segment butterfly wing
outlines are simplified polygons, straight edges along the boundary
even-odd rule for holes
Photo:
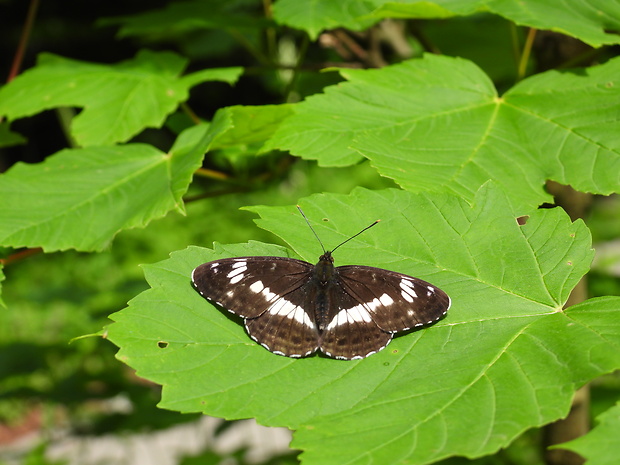
[[[306,312],[308,297],[308,282],[312,274],[313,266],[307,262],[283,257],[241,257],[217,260],[198,266],[192,273],[193,284],[202,296],[235,314],[244,318],[246,330],[252,338],[269,350],[280,355],[299,357],[309,355],[317,349],[318,333],[313,317]]]
[[[360,266],[343,266],[337,268],[341,283],[346,293],[352,296],[357,301],[364,303],[363,308],[368,312],[369,316],[382,330],[394,333],[425,325],[431,324],[442,318],[447,312],[451,303],[450,299],[446,293],[437,287],[423,280],[392,271],[372,267]]]
[[[333,357],[345,359],[363,358],[384,348],[390,341],[394,333],[436,322],[446,313],[450,305],[450,299],[442,290],[427,282],[407,275],[377,268],[361,266],[345,266],[336,268],[338,278],[329,290],[332,312],[329,316],[329,323],[322,335],[320,343],[321,350]]]

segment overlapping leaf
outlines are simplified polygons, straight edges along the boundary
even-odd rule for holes
[[[279,0],[275,5],[275,18],[280,22],[307,31],[313,39],[323,30],[344,27],[355,30],[369,26],[379,18],[443,18],[459,15],[470,15],[477,12],[489,12],[497,14],[517,24],[538,29],[555,31],[575,37],[595,47],[607,44],[617,44],[620,40],[616,32],[620,30],[620,4],[604,0],[569,0],[559,3],[554,0],[527,0],[516,2],[508,2],[500,0],[439,0],[431,1],[409,0],[373,0],[341,2],[334,2],[330,0],[315,0],[302,8],[293,0]]]
[[[151,220],[160,217],[173,208],[184,212],[181,196],[185,193],[195,171],[200,165],[209,144],[216,135],[228,129],[230,121],[223,117],[215,121],[207,131],[205,127],[197,128],[203,135],[193,136],[191,144],[183,144],[184,136],[179,137],[179,144],[169,153],[163,153],[150,145],[134,144],[118,147],[96,147],[64,150],[35,165],[19,163],[0,176],[0,218],[0,244],[15,247],[42,247],[45,251],[64,250],[70,248],[81,250],[102,250],[121,229],[143,226]]]
[[[7,147],[24,144],[26,140],[23,136],[10,130],[9,124],[3,121],[0,125],[0,147]]]
[[[64,106],[84,107],[83,111],[72,121],[71,132],[78,144],[84,146],[103,145],[126,141],[144,129],[150,127],[160,127],[170,113],[188,98],[189,88],[201,82],[214,80],[232,83],[239,77],[242,68],[208,69],[180,77],[188,61],[173,53],[142,51],[134,59],[115,65],[105,65],[83,62],[42,53],[36,67],[25,72],[0,90],[0,115],[5,115],[11,120],[35,114],[44,110]]]
[[[620,59],[577,72],[549,72],[524,80],[499,99],[488,77],[472,63],[461,59],[427,55],[424,59],[414,60],[380,70],[342,70],[342,74],[350,82],[326,89],[324,94],[311,97],[299,105],[296,114],[281,125],[272,143],[302,157],[316,159],[323,165],[345,165],[356,161],[360,154],[370,159],[380,173],[393,179],[408,190],[450,190],[470,200],[479,187],[489,179],[498,180],[505,188],[514,206],[523,210],[551,200],[543,188],[546,179],[552,179],[584,191],[605,194],[617,191],[620,185],[620,152],[614,130],[620,123],[620,88],[617,77],[620,73]]]
[[[353,263],[378,266],[418,276],[440,286],[454,298],[447,318],[433,327],[396,338],[385,350],[364,360],[347,362],[318,357],[296,360],[273,355],[249,339],[239,322],[206,302],[191,288],[190,273],[196,265],[222,257],[249,255],[289,255],[286,249],[259,243],[217,247],[214,251],[193,247],[145,269],[151,288],[132,301],[128,308],[112,316],[116,322],[108,328],[108,337],[120,347],[119,358],[138,370],[139,375],[164,385],[162,407],[183,411],[199,411],[226,418],[256,417],[262,424],[297,429],[295,443],[308,464],[427,463],[452,455],[480,456],[504,446],[525,429],[554,420],[567,412],[574,388],[595,376],[620,365],[620,328],[609,324],[620,307],[620,299],[589,301],[564,313],[561,308],[573,286],[588,269],[592,256],[589,233],[582,222],[572,223],[561,210],[532,211],[526,224],[520,227],[507,200],[499,190],[486,185],[477,195],[473,207],[457,197],[444,194],[415,194],[394,190],[372,192],[359,189],[349,196],[317,195],[300,202],[327,246],[334,246],[380,216],[382,223],[337,251],[336,265]],[[261,214],[260,225],[283,237],[303,259],[315,262],[321,249],[294,207],[252,207]]]
[[[291,105],[285,104],[281,105],[241,106],[233,106],[224,108],[218,111],[227,114],[231,122],[231,126],[230,130],[221,134],[213,141],[212,149],[224,148],[243,145],[246,146],[255,144],[260,146],[269,140],[284,119],[292,114],[293,110]]]
[[[374,8],[371,2],[364,0],[342,0],[337,2],[322,0],[301,3],[296,0],[278,0],[274,6],[274,19],[283,24],[306,31],[313,41],[322,30],[343,27],[354,30],[360,30],[370,26],[379,19],[368,17]]]
[[[228,0],[194,0],[169,3],[166,7],[145,12],[134,15],[114,18],[107,18],[101,21],[102,24],[122,24],[118,37],[141,36],[169,38],[180,32],[192,31],[198,29],[212,29],[257,30],[261,27],[265,27],[268,22],[249,14],[243,10],[242,2],[232,2]]]
[[[586,465],[615,465],[620,454],[620,441],[617,440],[620,436],[620,402],[604,413],[597,417],[598,424],[593,430],[586,435],[569,442],[553,447],[556,448],[568,449],[578,453],[587,458]]]

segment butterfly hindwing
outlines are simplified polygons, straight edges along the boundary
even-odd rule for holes
[[[319,336],[314,317],[309,312],[309,302],[313,301],[314,288],[307,283],[276,299],[273,303],[263,314],[256,318],[249,318],[245,320],[245,326],[248,333],[251,337],[269,350],[277,354],[292,357],[303,357],[309,355],[317,350]]]
[[[392,334],[381,329],[373,320],[369,309],[343,286],[340,281],[336,281],[326,290],[327,299],[330,304],[329,321],[321,334],[320,341],[320,349],[327,355],[335,358],[348,360],[366,357],[384,348],[392,338]]]

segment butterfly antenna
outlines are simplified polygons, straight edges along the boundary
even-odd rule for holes
[[[347,239],[338,245],[331,251],[332,253],[338,248],[353,239],[372,227],[376,225],[376,224],[380,222],[380,220],[377,220],[371,224],[363,229],[359,232],[351,237]]]
[[[312,227],[308,219],[304,213],[299,205],[297,205],[297,208],[313,233],[317,239],[321,246],[324,254],[326,253],[326,251],[319,237],[315,231]]]

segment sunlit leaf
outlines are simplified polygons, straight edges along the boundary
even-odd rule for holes
[[[209,69],[181,76],[187,64],[187,60],[171,52],[158,52],[142,51],[133,59],[114,65],[105,65],[78,61],[48,54],[40,55],[37,66],[25,72],[0,90],[0,115],[5,115],[12,120],[35,114],[44,110],[63,106],[82,107],[83,111],[73,119],[71,133],[80,146],[103,145],[126,141],[147,127],[160,127],[170,113],[188,98],[190,88],[198,83],[213,80],[234,83],[241,73],[242,68]]]
[[[609,325],[620,306],[620,298],[592,300],[566,311],[561,309],[573,287],[588,269],[592,256],[589,231],[581,221],[572,223],[562,210],[532,210],[525,225],[519,225],[508,201],[500,190],[489,184],[480,190],[473,206],[454,196],[443,194],[416,194],[395,190],[375,192],[357,189],[350,195],[315,195],[299,202],[327,247],[332,247],[379,217],[383,222],[336,251],[336,265],[357,264],[377,266],[414,275],[438,285],[452,297],[453,305],[446,318],[433,327],[398,337],[384,350],[361,361],[346,362],[316,356],[297,360],[271,354],[248,337],[239,321],[205,301],[190,285],[191,269],[202,263],[223,257],[257,255],[298,256],[314,263],[322,250],[294,207],[251,207],[262,215],[259,225],[281,236],[295,252],[266,244],[216,245],[215,250],[192,247],[144,269],[151,289],[137,296],[125,310],[113,315],[107,336],[120,347],[119,358],[137,370],[138,375],[163,385],[161,407],[186,412],[198,411],[230,419],[252,417],[266,425],[295,429],[294,447],[302,449],[305,464],[427,463],[454,455],[481,456],[503,447],[526,429],[558,419],[567,413],[575,389],[594,377],[620,366],[620,332],[617,325]]]

